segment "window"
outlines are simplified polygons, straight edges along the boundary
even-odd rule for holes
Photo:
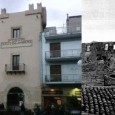
[[[87,45],[86,49],[87,47],[86,51],[90,51],[90,45]]]
[[[12,30],[13,34],[13,38],[20,38],[20,28],[15,28]]]
[[[105,49],[107,52],[108,48],[108,44],[105,44]]]
[[[12,58],[12,64],[13,70],[19,70],[19,67],[20,55],[13,55]]]
[[[114,43],[113,48],[115,51],[115,45]]]
[[[51,81],[60,81],[61,79],[61,65],[50,65],[50,71]]]

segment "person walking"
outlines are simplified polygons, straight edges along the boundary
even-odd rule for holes
[[[25,107],[23,101],[20,101],[20,112],[21,110],[20,115],[24,115],[25,113]]]
[[[34,111],[34,115],[40,115],[41,109],[40,111],[40,106],[37,104],[35,104]]]

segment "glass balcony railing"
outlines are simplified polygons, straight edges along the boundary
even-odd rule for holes
[[[81,27],[79,26],[71,26],[67,27],[53,27],[49,29],[46,29],[45,33],[45,37],[54,36],[59,35],[72,34],[81,33]]]
[[[52,58],[50,59],[54,58],[52,59],[57,58],[75,58],[73,57],[77,58],[75,57],[81,57],[81,50],[79,49],[73,49],[71,50],[60,50],[50,51],[46,51],[45,56],[46,59],[49,59]]]
[[[54,82],[67,83],[73,83],[73,82],[77,83],[81,83],[81,76],[82,78],[81,74],[53,74],[51,75],[46,75],[45,78],[45,82]]]

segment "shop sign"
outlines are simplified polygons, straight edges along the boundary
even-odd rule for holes
[[[43,91],[42,90],[42,94],[61,94],[62,96],[63,92],[64,91],[59,90],[51,91],[49,90],[45,91],[47,90]]]

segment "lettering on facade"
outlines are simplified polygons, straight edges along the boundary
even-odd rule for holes
[[[8,41],[6,42],[1,42],[0,47],[1,48],[7,48],[20,47],[27,47],[32,46],[32,40],[26,40],[23,38],[19,38],[15,39],[8,39]]]

